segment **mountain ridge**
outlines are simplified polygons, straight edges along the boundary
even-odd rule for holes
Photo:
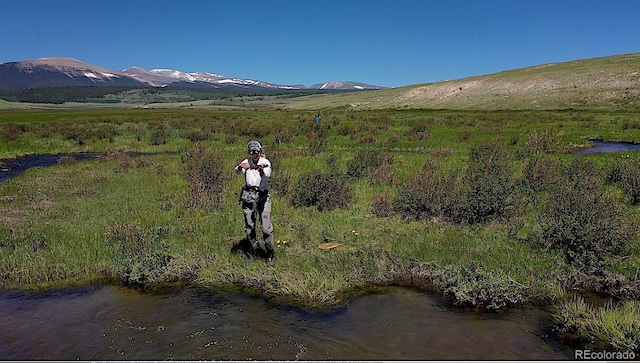
[[[120,71],[114,71],[86,63],[70,57],[45,57],[36,59],[14,62],[0,63],[0,89],[7,90],[21,90],[45,87],[104,86],[159,87],[200,88],[234,88],[273,90],[337,89],[344,90],[377,90],[386,88],[357,82],[341,81],[334,81],[321,84],[316,88],[312,86],[308,88],[303,85],[282,85],[261,81],[221,75],[209,72],[184,72],[179,70],[165,69],[158,69],[146,70],[140,67],[130,67]],[[326,85],[327,88],[319,88]]]

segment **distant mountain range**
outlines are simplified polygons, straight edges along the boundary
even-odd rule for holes
[[[386,88],[362,83],[343,81],[334,81],[307,87],[303,85],[282,85],[261,81],[232,77],[206,72],[198,72],[188,73],[177,70],[161,69],[146,70],[138,67],[133,67],[120,71],[114,71],[90,64],[71,58],[52,57],[4,63],[0,63],[0,89],[7,90],[21,90],[48,87],[101,86],[199,88],[275,90],[303,90],[307,89],[330,90],[377,90]]]

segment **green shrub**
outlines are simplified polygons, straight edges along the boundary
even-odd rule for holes
[[[368,149],[360,149],[356,154],[354,158],[349,160],[346,167],[346,175],[350,177],[358,179],[362,177],[371,176],[376,174],[377,170],[382,169],[392,164],[394,159],[392,154],[385,152],[379,152]]]
[[[553,129],[549,129],[541,132],[533,132],[527,135],[527,145],[532,153],[548,153],[552,152],[557,148],[560,137],[557,130]]]
[[[335,172],[313,171],[309,173],[301,176],[296,182],[293,188],[291,199],[292,204],[296,207],[309,206],[314,206],[320,211],[333,209],[347,207],[353,196],[352,188],[348,185],[344,177]]]
[[[494,143],[473,147],[470,151],[469,165],[464,175],[462,196],[460,214],[454,218],[472,223],[485,222],[491,219],[504,216],[508,208],[512,185],[509,172],[509,160],[507,154],[501,145]]]
[[[395,212],[407,218],[419,220],[443,215],[443,206],[447,204],[444,200],[446,194],[445,190],[449,189],[445,179],[440,175],[436,171],[432,160],[428,160],[422,168],[407,182],[402,183],[399,187],[397,195],[392,204]]]
[[[308,150],[311,155],[315,155],[326,150],[327,145],[327,141],[329,134],[327,128],[318,125],[314,125],[307,130],[306,133],[309,143],[309,148]]]
[[[523,176],[522,180],[524,187],[533,192],[538,192],[547,191],[551,186],[556,185],[559,181],[559,170],[557,161],[549,157],[544,157],[537,154],[526,161],[523,166]]]
[[[373,195],[372,209],[372,213],[378,217],[391,217],[394,213],[392,203],[389,196],[388,191],[383,193],[377,193]]]
[[[169,139],[169,132],[166,126],[162,125],[160,125],[160,126],[152,131],[151,138],[151,145],[162,145],[167,143]]]
[[[599,273],[608,266],[609,258],[622,252],[635,236],[637,227],[629,217],[627,209],[616,199],[608,194],[601,176],[597,174],[597,169],[593,162],[582,159],[575,159],[572,161],[561,165],[560,178],[547,197],[545,206],[537,218],[541,231],[541,237],[543,245],[561,250],[564,254],[566,261],[589,274]]]
[[[134,125],[129,127],[128,130],[135,137],[136,141],[141,142],[143,139],[145,135],[146,131],[146,127],[143,123],[139,125]]]
[[[626,158],[624,159],[615,159],[609,166],[607,170],[607,182],[619,186],[623,191],[627,199],[628,203],[635,206],[640,204],[640,161],[632,159]]]
[[[26,130],[26,125],[19,125],[14,123],[8,122],[10,123],[4,123],[0,129],[0,139],[8,142],[17,140]]]
[[[183,175],[187,179],[189,192],[188,199],[188,207],[198,207],[214,209],[220,209],[223,205],[223,192],[226,185],[230,178],[229,173],[225,165],[224,153],[218,149],[207,149],[202,143],[197,143],[190,152],[185,153],[182,157],[183,169]]]
[[[105,154],[102,158],[108,160],[116,160],[118,163],[118,170],[123,171],[132,168],[134,165],[133,161],[130,155],[126,152],[118,148],[116,148],[107,150]]]

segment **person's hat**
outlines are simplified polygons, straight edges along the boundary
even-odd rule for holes
[[[251,140],[247,145],[248,152],[251,153],[260,152],[262,148],[260,143],[258,141],[254,140]]]

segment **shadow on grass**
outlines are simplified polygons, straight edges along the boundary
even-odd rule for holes
[[[256,251],[252,250],[249,240],[246,237],[241,239],[234,244],[233,244],[231,249],[231,253],[241,253],[247,258],[259,258],[263,260],[266,260],[268,256],[266,250],[261,246],[258,247]]]

